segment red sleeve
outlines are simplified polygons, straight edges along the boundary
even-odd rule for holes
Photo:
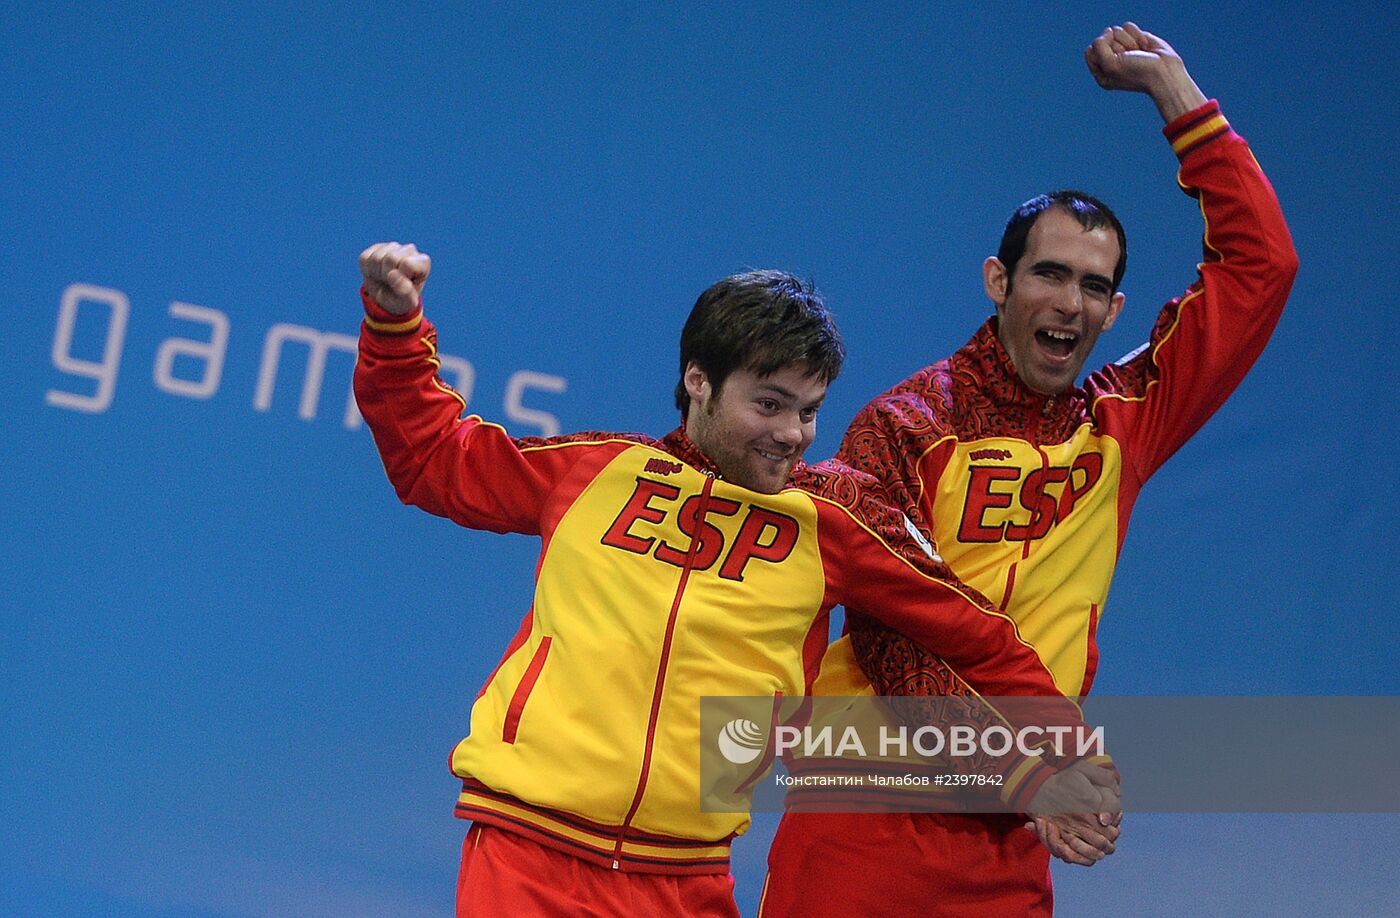
[[[1204,255],[1195,283],[1162,309],[1147,345],[1128,359],[1091,376],[1086,385],[1105,429],[1116,433],[1140,482],[1147,478],[1209,419],[1236,387],[1262,351],[1279,318],[1297,270],[1298,259],[1274,191],[1242,137],[1233,132],[1214,100],[1163,128],[1180,160],[1178,183],[1187,194],[1197,199],[1205,220]]]
[[[1058,695],[1053,678],[1032,646],[1021,637],[1013,620],[955,577],[947,565],[927,554],[904,529],[903,515],[889,506],[861,506],[859,515],[835,502],[819,502],[822,553],[829,580],[828,600],[859,611],[909,637],[948,663],[974,690],[987,695]]]
[[[471,528],[540,535],[549,494],[581,455],[579,448],[560,448],[564,440],[515,441],[500,427],[475,416],[460,418],[466,402],[439,378],[435,329],[419,309],[400,317],[382,310],[361,290],[365,310],[354,377],[354,392],[361,412],[372,433],[389,479],[402,501]]]
[[[929,693],[976,696],[1042,696],[1046,703],[998,710],[1012,726],[1064,726],[1078,730],[1084,726],[1078,705],[1059,694],[1052,676],[1033,647],[1022,639],[1013,620],[975,591],[958,581],[949,568],[918,544],[903,515],[886,504],[870,486],[873,480],[833,462],[821,464],[824,488],[818,488],[819,540],[828,582],[827,602],[846,604],[854,643],[865,615],[883,625],[884,644],[868,651],[860,662],[878,695],[909,694],[908,674],[918,669],[891,652],[889,639],[913,643],[912,653],[937,677],[922,688]],[[1059,762],[1029,761],[1023,756],[1010,756],[996,767],[1010,779],[1001,794],[1014,810],[1021,807],[1053,773]],[[896,662],[886,668],[870,665],[875,658]]]

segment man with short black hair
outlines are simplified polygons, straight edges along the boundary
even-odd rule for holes
[[[850,426],[837,457],[880,479],[890,500],[916,520],[954,573],[1012,617],[1068,697],[1087,695],[1097,667],[1096,629],[1135,498],[1144,483],[1224,402],[1265,346],[1289,293],[1298,261],[1274,193],[1244,141],[1199,90],[1172,47],[1130,22],[1104,31],[1085,52],[1091,74],[1103,88],[1147,93],[1156,104],[1180,164],[1179,183],[1199,203],[1207,225],[1198,279],[1160,311],[1147,346],[1075,384],[1096,341],[1120,316],[1127,240],[1109,208],[1079,191],[1045,194],[1022,205],[1009,221],[998,254],[983,263],[984,286],[996,313],[959,352],[918,372],[869,404]],[[762,915],[766,918],[867,915],[931,918],[1048,915],[1053,907],[1046,848],[1068,862],[1088,865],[1110,852],[1118,829],[1088,816],[1032,820],[1043,846],[1014,817],[929,814],[787,813],[773,843]],[[834,643],[823,663],[817,694],[907,694],[939,662],[869,617],[849,615],[850,639]]]

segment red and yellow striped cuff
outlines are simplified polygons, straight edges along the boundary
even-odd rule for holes
[[[1015,812],[1024,812],[1030,801],[1049,778],[1056,774],[1056,769],[1044,761],[1042,757],[1028,756],[1022,758],[1007,776],[1000,794],[1002,802]]]
[[[1230,125],[1221,112],[1217,101],[1212,99],[1203,105],[1171,122],[1162,131],[1172,145],[1173,151],[1179,158],[1230,131]]]

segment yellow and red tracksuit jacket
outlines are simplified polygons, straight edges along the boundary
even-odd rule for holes
[[[639,435],[592,433],[559,438],[517,440],[476,416],[460,418],[465,402],[437,377],[436,332],[420,312],[394,317],[366,298],[354,392],[400,499],[471,528],[536,535],[542,539],[532,606],[473,706],[469,735],[452,751],[451,770],[463,780],[457,815],[508,829],[602,866],[641,872],[726,872],[730,840],[748,826],[747,815],[699,810],[700,697],[805,695],[827,643],[828,612],[836,603],[851,602],[940,654],[972,689],[985,695],[1056,695],[1049,671],[1004,615],[964,588],[912,541],[902,515],[873,499],[873,482],[838,464],[798,468],[791,488],[765,495],[723,481],[681,429],[659,441]],[[1022,759],[1001,791],[1013,808],[1029,798],[1054,771],[1050,764]],[[1055,723],[1080,724],[1078,706],[1060,697]]]
[[[1135,500],[1144,482],[1220,407],[1261,353],[1283,309],[1298,262],[1276,195],[1243,139],[1232,130],[1214,100],[1163,128],[1180,161],[1178,185],[1198,202],[1205,220],[1204,257],[1194,284],[1162,308],[1146,346],[1090,376],[1082,386],[1049,398],[1025,388],[998,339],[994,316],[952,357],[925,368],[869,403],[847,429],[838,457],[883,481],[891,501],[918,518],[953,573],[1015,620],[1023,636],[1035,646],[1066,696],[1087,695],[1097,667],[1096,631]],[[833,644],[817,692],[868,694],[893,694],[909,690],[909,681],[938,667],[906,650],[890,656],[893,638],[854,614],[849,621],[853,638]]]

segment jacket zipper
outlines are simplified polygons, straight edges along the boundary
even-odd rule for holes
[[[611,869],[620,870],[620,860],[626,832],[639,807],[644,794],[651,762],[655,733],[679,608],[696,556],[701,541],[698,536],[693,537],[685,560],[667,621],[650,710],[644,754],[637,785],[633,800],[616,838]],[[704,523],[714,479],[707,475],[701,492],[695,532],[699,533]]]
[[[1020,563],[1028,559],[1032,542],[1031,533],[1035,530],[1037,509],[1028,520],[1026,536],[1023,540],[1021,558],[1010,566],[1007,580],[999,607],[1000,611],[1007,611],[1014,588],[1017,569]],[[1040,444],[1040,429],[1043,414],[1054,404],[1052,396],[1042,408],[1032,415],[1030,429],[1028,433],[1028,441],[1035,449],[1040,458],[1042,475],[1049,469],[1049,457]]]

